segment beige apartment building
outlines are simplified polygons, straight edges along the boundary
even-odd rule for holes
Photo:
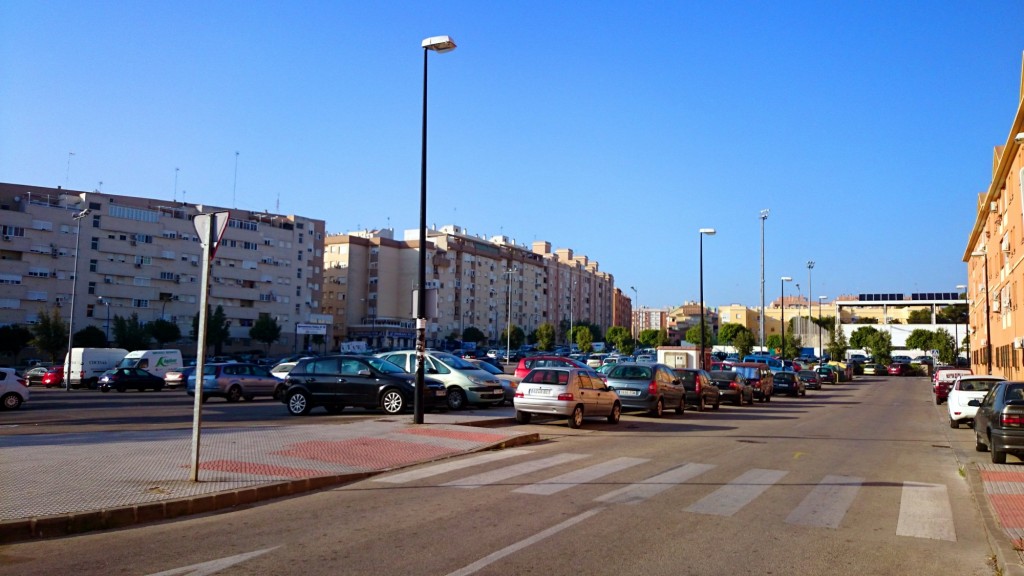
[[[1024,201],[1024,150],[1024,73],[1022,73],[1017,111],[1011,122],[1005,143],[994,148],[991,180],[986,190],[977,196],[976,220],[968,238],[963,258],[967,265],[967,289],[969,305],[970,356],[971,368],[976,373],[997,375],[1010,379],[1021,379],[1024,367],[1024,310],[1018,304],[1024,296],[1024,267],[1020,266],[1024,258]]]
[[[600,270],[598,263],[569,249],[552,250],[550,242],[538,241],[527,247],[505,236],[488,237],[472,235],[457,225],[427,230],[427,288],[436,289],[437,313],[427,326],[427,346],[440,346],[445,339],[459,339],[465,328],[476,327],[494,344],[509,326],[519,326],[527,335],[545,322],[559,327],[559,343],[563,342],[565,327],[585,320],[606,329],[615,323],[616,309],[626,306],[614,285],[614,276]],[[412,318],[412,295],[418,279],[418,230],[407,230],[402,240],[395,239],[393,230],[387,229],[329,235],[325,247],[325,312],[334,316],[334,344],[359,340],[374,348],[406,348],[414,346],[415,328]]]
[[[90,325],[107,333],[115,317],[136,314],[142,323],[162,318],[177,324],[184,337],[172,345],[195,355],[192,323],[199,310],[202,249],[192,220],[197,214],[224,211],[229,209],[157,199],[0,183],[0,324],[33,325],[40,315],[56,307],[66,322],[72,322],[75,333]],[[296,216],[231,209],[229,222],[211,266],[209,303],[212,309],[222,305],[230,322],[231,343],[224,352],[264,349],[264,344],[250,340],[249,330],[261,315],[270,315],[282,326],[282,338],[271,349],[271,353],[287,353],[298,347],[297,323],[329,323],[320,310],[322,275],[324,221]]]

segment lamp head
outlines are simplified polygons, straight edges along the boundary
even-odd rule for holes
[[[712,236],[716,234],[716,230],[712,228],[702,228],[698,230],[700,234],[705,235]]]
[[[422,47],[427,50],[432,50],[441,53],[449,52],[455,49],[456,45],[453,39],[448,36],[436,36],[422,40]]]
[[[769,209],[765,209],[760,211],[760,217],[762,220],[766,220],[768,218],[769,214]]]
[[[792,281],[792,278],[787,276],[783,276],[782,278],[781,276],[781,281],[785,282],[789,282]]]

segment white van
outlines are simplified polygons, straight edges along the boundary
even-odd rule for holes
[[[182,369],[183,365],[182,353],[177,349],[163,349],[159,350],[143,350],[133,351],[125,355],[117,366],[119,368],[140,368],[160,378],[165,378],[167,372]]]
[[[68,355],[65,356],[64,363],[70,388],[85,386],[92,389],[96,388],[100,376],[106,371],[116,367],[129,351],[118,348],[72,348],[70,356],[70,366],[68,370]]]

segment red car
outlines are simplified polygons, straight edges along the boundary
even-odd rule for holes
[[[514,374],[518,378],[524,378],[533,368],[547,367],[580,368],[593,377],[599,378],[606,383],[607,376],[598,372],[585,364],[569,358],[551,355],[544,355],[542,356],[533,356],[520,359]]]
[[[887,368],[888,375],[903,376],[911,375],[912,371],[911,365],[905,363],[898,362],[890,364]]]
[[[45,388],[58,387],[62,386],[64,378],[64,370],[63,365],[52,366],[43,376],[41,383]]]

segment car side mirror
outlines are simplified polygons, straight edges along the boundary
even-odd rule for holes
[[[981,401],[977,399],[973,399],[968,402],[968,406],[976,407],[980,407],[981,405]]]
[[[438,374],[438,373],[437,369],[430,367],[429,366],[426,370],[427,373],[430,374]]]

